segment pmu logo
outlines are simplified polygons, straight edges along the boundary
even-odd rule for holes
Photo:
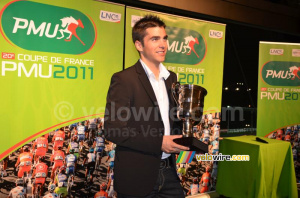
[[[27,30],[26,35],[30,35],[33,34],[37,35],[41,38],[44,34],[46,38],[52,38],[56,37],[58,39],[66,38],[64,40],[69,42],[70,41],[71,41],[73,35],[83,44],[81,45],[85,45],[85,43],[81,40],[77,34],[76,30],[78,27],[83,28],[84,28],[84,26],[79,18],[78,21],[71,16],[69,17],[65,17],[61,19],[61,27],[60,29],[59,24],[56,24],[54,30],[53,34],[50,34],[49,31],[51,27],[52,23],[43,22],[37,27],[35,26],[37,26],[33,20],[28,21],[28,19],[13,17],[15,21],[12,33],[15,34],[21,29],[23,29]],[[60,36],[58,36],[58,31],[60,34]],[[47,24],[47,29],[46,27]]]
[[[193,30],[184,29],[175,27],[166,27],[166,31],[168,35],[168,52],[166,56],[165,62],[170,63],[187,64],[191,65],[195,64],[199,64],[205,57],[206,53],[206,43],[202,35],[197,32]]]
[[[1,27],[1,33],[4,38],[5,36],[6,41],[26,50],[37,51],[70,54],[83,54],[90,50],[93,46],[96,40],[96,30],[91,20],[85,15],[77,10],[60,7],[28,1],[13,1],[4,6],[0,13]]]
[[[262,67],[261,72],[261,76],[262,78],[267,84],[275,86],[300,86],[300,62],[277,61],[270,61],[272,62],[268,62]]]

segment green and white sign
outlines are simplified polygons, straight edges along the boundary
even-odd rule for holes
[[[223,70],[224,52],[225,36],[225,25],[204,21],[197,20],[189,18],[185,18],[178,16],[170,15],[149,11],[132,8],[126,8],[126,26],[125,55],[125,68],[132,66],[139,58],[139,55],[134,46],[131,35],[133,26],[137,20],[148,14],[154,14],[160,17],[167,25],[166,30],[168,37],[168,50],[164,64],[168,69],[176,73],[178,77],[178,81],[182,84],[194,84],[199,85],[207,89],[208,93],[205,99],[204,114],[210,113],[221,112],[221,100],[222,92]]]
[[[3,128],[0,143],[0,160],[23,144],[45,133],[65,125],[95,117],[102,117],[104,113],[107,92],[112,74],[122,69],[123,60],[124,26],[124,6],[94,1],[71,0],[65,1],[56,0],[32,1],[19,1],[1,0],[0,5],[0,32],[1,68],[0,75],[1,93],[0,124]]]
[[[93,45],[96,40],[96,31],[92,21],[88,16],[77,10],[63,7],[29,1],[18,1],[11,3],[4,9],[1,17],[3,22],[2,25],[2,29],[8,41],[21,48],[32,51],[61,53],[66,54],[83,54],[93,47]]]
[[[300,48],[300,44],[294,43],[284,43],[260,42],[259,59],[258,101],[257,112],[257,135],[262,136],[269,136],[278,130],[291,126],[300,125]]]

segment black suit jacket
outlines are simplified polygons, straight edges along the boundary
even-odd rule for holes
[[[108,140],[117,144],[115,157],[114,178],[114,185],[117,192],[122,194],[136,196],[144,196],[151,192],[156,182],[162,153],[161,149],[164,130],[164,126],[162,121],[154,91],[141,63],[138,61],[134,66],[114,74],[112,77],[107,97],[107,101],[105,115],[105,136]],[[165,83],[169,99],[170,121],[171,134],[181,134],[180,124],[176,120],[176,106],[171,93],[171,87],[172,83],[177,81],[176,73],[170,72],[170,76],[165,81]],[[174,155],[172,155],[173,161],[175,165]]]

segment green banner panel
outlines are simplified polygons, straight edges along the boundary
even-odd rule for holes
[[[258,89],[257,121],[257,136],[273,136],[273,133],[279,130],[284,130],[277,133],[284,133],[282,139],[286,136],[289,131],[296,135],[298,135],[300,120],[300,71],[300,44],[286,43],[260,42],[259,57],[259,66]],[[275,139],[276,134],[274,134]]]
[[[112,74],[122,69],[123,60],[124,26],[124,15],[125,9],[123,5],[111,4],[105,2],[74,0],[62,1],[58,0],[30,1],[17,1],[1,0],[0,5],[0,22],[1,26],[0,33],[1,65],[0,80],[2,95],[1,99],[0,122],[3,131],[0,142],[0,159],[27,142],[42,134],[53,130],[61,126],[95,117],[102,117],[104,113],[107,92]]]

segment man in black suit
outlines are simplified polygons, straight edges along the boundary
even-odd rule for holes
[[[115,178],[114,185],[119,197],[184,197],[183,191],[178,177],[176,173],[174,153],[178,153],[183,150],[188,150],[189,148],[174,143],[173,139],[182,137],[180,127],[176,120],[176,109],[175,102],[171,95],[171,85],[178,80],[174,72],[169,71],[162,65],[167,51],[167,35],[165,29],[165,23],[155,16],[148,15],[137,22],[133,28],[132,35],[134,44],[140,55],[140,58],[135,65],[123,71],[116,73],[112,76],[111,82],[107,97],[107,102],[105,116],[105,135],[108,140],[113,142],[117,145],[116,149],[114,175]]]

